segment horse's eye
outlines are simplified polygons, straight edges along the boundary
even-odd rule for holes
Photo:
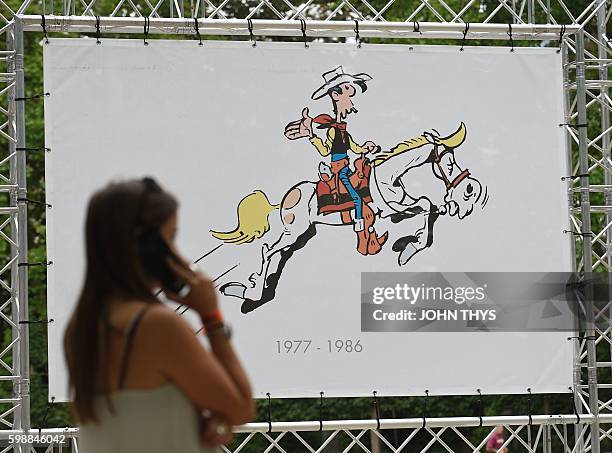
[[[468,194],[471,194],[473,191],[473,187],[471,183],[470,182],[467,186],[466,190]]]

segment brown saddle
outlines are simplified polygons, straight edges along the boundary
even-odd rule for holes
[[[346,224],[351,222],[348,212],[356,207],[348,191],[340,179],[338,174],[340,170],[349,164],[349,159],[341,159],[343,160],[331,163],[331,174],[320,172],[320,180],[317,184],[317,188],[318,214],[328,214],[334,212],[345,212],[348,214],[343,214],[343,220]],[[370,176],[372,168],[368,159],[361,157],[354,161],[355,170],[349,177],[351,183],[361,197],[364,203],[369,203],[372,201],[369,187]]]

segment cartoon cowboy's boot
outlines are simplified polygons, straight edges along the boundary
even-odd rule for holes
[[[377,240],[382,249],[382,247],[387,240],[388,238],[388,232],[386,232],[379,236],[377,234]]]
[[[388,237],[388,232],[386,232],[379,237],[373,226],[371,226],[370,231],[368,236],[367,253],[368,255],[372,255],[376,254],[381,251],[383,244],[387,241]]]
[[[386,232],[380,236],[376,233],[373,226],[369,228],[371,230],[369,235],[367,251],[369,255],[373,255],[378,253],[382,248],[383,244],[387,241],[388,237],[388,232]]]
[[[363,209],[363,215],[367,232],[367,245],[366,250],[368,255],[372,255],[376,254],[381,251],[382,246],[386,241],[388,237],[387,231],[379,237],[374,228],[375,218],[375,214],[368,204],[364,204]]]
[[[355,230],[357,233],[357,251],[363,255],[371,255],[376,254],[381,251],[382,246],[386,241],[388,237],[388,233],[386,232],[379,237],[374,228],[375,215],[372,209],[367,204],[363,204],[363,219],[355,219]]]

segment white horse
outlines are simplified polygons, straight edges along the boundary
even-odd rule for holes
[[[447,137],[441,138],[437,134],[427,133],[401,143],[389,151],[373,154],[370,187],[372,201],[369,205],[377,216],[395,223],[404,222],[411,224],[410,233],[394,242],[392,249],[398,253],[398,265],[403,266],[418,253],[432,245],[434,223],[440,215],[455,216],[462,219],[471,214],[477,201],[486,204],[487,196],[480,182],[456,164],[454,150],[464,142],[466,135],[466,126],[462,122],[457,131]],[[261,268],[250,276],[249,282],[229,282],[220,287],[221,294],[239,298],[243,301],[241,308],[243,313],[248,313],[273,299],[283,270],[287,262],[295,252],[303,247],[315,236],[317,225],[346,226],[339,213],[318,214],[316,182],[305,181],[295,185],[286,193],[279,205],[272,205],[262,191],[256,191],[242,199],[238,207],[238,226],[230,232],[212,232],[213,236],[227,243],[241,244],[250,242],[263,236],[269,229],[268,216],[278,208],[283,230],[273,244],[263,244],[261,251]],[[411,170],[430,163],[434,176],[445,184],[444,203],[437,207],[426,195],[409,193],[408,184]]]

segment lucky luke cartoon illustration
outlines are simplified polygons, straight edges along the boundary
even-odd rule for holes
[[[379,237],[374,230],[375,215],[368,204],[372,201],[366,184],[366,176],[372,169],[363,156],[369,152],[374,152],[381,149],[373,141],[366,141],[362,146],[356,143],[347,129],[346,119],[350,114],[357,113],[353,99],[359,88],[363,94],[367,89],[367,82],[373,78],[365,73],[353,75],[344,72],[341,65],[323,74],[324,84],[313,93],[311,99],[318,100],[329,96],[332,102],[334,117],[324,113],[311,119],[307,108],[303,109],[301,119],[287,124],[284,135],[291,140],[307,137],[322,157],[331,156],[331,166],[322,162],[319,167],[321,181],[317,186],[317,193],[319,202],[318,213],[341,212],[345,223],[353,223],[357,238],[357,251],[364,255],[378,253],[388,237],[387,232]],[[349,151],[362,156],[355,163],[356,172],[350,169]],[[318,129],[326,130],[325,141],[313,132],[313,123],[317,124]],[[354,221],[351,222],[350,212],[354,209]]]
[[[257,189],[238,202],[236,227],[228,231],[210,230],[213,236],[224,243],[238,245],[253,242],[267,234],[270,229],[269,216],[279,215],[281,231],[276,232],[274,242],[261,245],[261,266],[245,281],[230,281],[220,287],[221,294],[241,300],[241,312],[247,313],[273,300],[289,259],[314,238],[319,226],[352,226],[357,233],[357,250],[367,259],[379,253],[389,234],[378,235],[374,228],[375,218],[398,225],[406,233],[397,238],[390,249],[397,254],[397,264],[406,266],[414,257],[434,244],[434,225],[441,217],[463,219],[473,213],[477,203],[484,208],[489,197],[487,188],[456,162],[454,153],[466,140],[468,130],[462,121],[454,133],[444,136],[434,130],[406,140],[383,152],[372,140],[358,145],[348,131],[346,118],[357,111],[353,102],[355,95],[365,92],[372,77],[364,73],[348,73],[340,66],[323,74],[324,84],[311,95],[313,101],[329,97],[332,103],[334,116],[323,114],[311,118],[306,107],[302,112],[302,118],[287,124],[284,133],[289,140],[308,139],[324,159],[331,162],[320,162],[318,181],[300,181],[288,190],[279,204],[272,204],[264,192]],[[316,134],[313,126],[326,132],[323,139]],[[351,166],[349,159],[356,156]],[[425,168],[431,171],[416,171]]]

